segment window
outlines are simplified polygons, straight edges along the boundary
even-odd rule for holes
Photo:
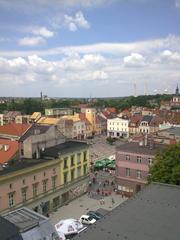
[[[136,170],[136,177],[139,179],[141,179],[142,175],[141,177],[141,170]]]
[[[87,165],[86,163],[83,167],[83,174],[86,175],[87,171]]]
[[[22,200],[24,203],[27,199],[27,187],[25,187],[21,189],[22,199]]]
[[[33,197],[36,197],[38,193],[38,183],[36,183],[32,185],[33,187]]]
[[[80,164],[81,162],[81,153],[78,153],[77,156],[77,164]]]
[[[64,158],[64,169],[68,168],[68,163],[67,165],[68,158],[66,158],[68,157]]]
[[[9,207],[13,207],[15,204],[15,192],[11,192],[10,194],[9,192]]]
[[[71,171],[71,181],[75,180],[74,179],[74,174],[75,170],[73,168]]]
[[[58,196],[59,197],[55,197],[53,200],[53,208],[55,208],[59,206],[60,202],[60,197]]]
[[[72,155],[71,158],[71,167],[75,165],[74,162],[74,157],[76,156]]]
[[[64,175],[64,184],[66,184],[68,180],[68,172],[65,172]]]
[[[149,166],[150,165],[154,164],[153,163],[153,159],[149,158],[148,159]]]
[[[56,182],[57,176],[53,176],[52,179],[52,189],[55,189],[56,187]]]
[[[78,167],[77,170],[77,177],[80,177],[81,175],[81,167]]]
[[[141,159],[142,160],[141,156],[137,156],[137,163],[141,163]]]
[[[87,161],[87,151],[83,152],[83,160],[84,162]]]
[[[126,168],[126,176],[130,176],[130,168]]]
[[[46,180],[43,180],[43,193],[46,193],[47,191],[47,187],[48,179],[44,179]]]
[[[130,155],[126,155],[126,160],[130,160]]]

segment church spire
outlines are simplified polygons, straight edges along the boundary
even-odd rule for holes
[[[178,85],[177,83],[176,92],[176,93],[174,94],[179,95],[179,90]]]

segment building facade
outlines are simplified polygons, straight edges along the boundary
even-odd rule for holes
[[[131,142],[118,147],[117,146],[116,153],[116,181],[118,190],[128,196],[130,196],[139,191],[147,184],[147,181],[149,172],[149,168],[153,163],[155,155],[157,152],[165,148],[165,146],[163,145],[148,145],[145,141],[143,142]]]
[[[125,138],[129,137],[129,130],[128,123],[129,125],[129,120],[120,118],[114,118],[112,119],[108,119],[107,122],[107,136],[110,137],[116,137],[114,138],[125,137]]]
[[[0,213],[5,213],[24,206],[41,213],[46,214],[85,192],[88,182],[87,178],[89,171],[89,152],[87,143],[75,142],[67,142],[62,144],[46,149],[42,158],[40,159],[22,159],[14,164],[10,164],[4,168],[0,170]]]

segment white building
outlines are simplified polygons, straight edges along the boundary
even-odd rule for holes
[[[120,118],[114,118],[112,119],[108,119],[107,122],[107,136],[116,137],[114,138],[125,137],[129,137],[129,130],[128,123],[129,125],[129,120]]]
[[[73,121],[73,138],[82,139],[86,138],[86,126],[84,121]]]
[[[3,114],[0,114],[0,126],[3,126]]]

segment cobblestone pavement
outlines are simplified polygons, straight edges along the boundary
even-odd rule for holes
[[[104,158],[108,158],[110,156],[115,154],[116,143],[117,144],[119,145],[124,144],[125,141],[123,140],[118,140],[115,144],[111,145],[106,141],[107,136],[101,135],[99,136],[95,136],[94,139],[89,140],[87,141],[90,145],[90,153],[91,161],[95,162],[96,160],[100,160]]]
[[[82,214],[86,214],[89,210],[97,210],[100,208],[102,208],[106,210],[111,210],[117,206],[125,200],[127,199],[122,197],[121,195],[117,195],[113,190],[114,190],[114,183],[112,186],[111,184],[113,180],[113,184],[114,182],[114,177],[110,175],[110,174],[106,172],[100,171],[97,176],[94,184],[92,179],[88,191],[92,193],[90,194],[86,194],[72,201],[67,205],[65,205],[61,207],[55,212],[51,214],[50,213],[50,218],[53,224],[55,224],[62,219],[71,218],[79,219]],[[97,189],[100,189],[100,193],[98,195],[97,193]],[[107,194],[107,197],[105,194],[106,192],[109,193],[111,192],[111,195]],[[109,184],[108,186],[107,180],[109,180]],[[106,182],[106,186],[104,186],[105,181]],[[102,189],[104,192],[104,194],[102,194]]]
[[[88,198],[90,197],[86,194],[74,200],[67,205],[63,206],[60,208],[55,212],[49,215],[52,223],[55,224],[59,221],[63,219],[72,218],[79,219],[81,215],[85,214],[90,210],[97,210],[100,208],[102,208],[106,210],[111,210],[117,206],[121,203],[126,200],[126,198],[122,198],[121,195],[118,195],[114,193],[112,195],[104,198],[104,202],[103,206],[100,202],[100,200],[93,198]],[[114,203],[112,202],[112,198],[114,199]]]
[[[108,144],[106,141],[106,136],[96,136],[95,138],[90,141],[89,140],[90,146],[90,153],[91,159],[94,163],[97,160],[109,157],[110,155],[114,155],[115,153],[115,146],[113,145]]]

